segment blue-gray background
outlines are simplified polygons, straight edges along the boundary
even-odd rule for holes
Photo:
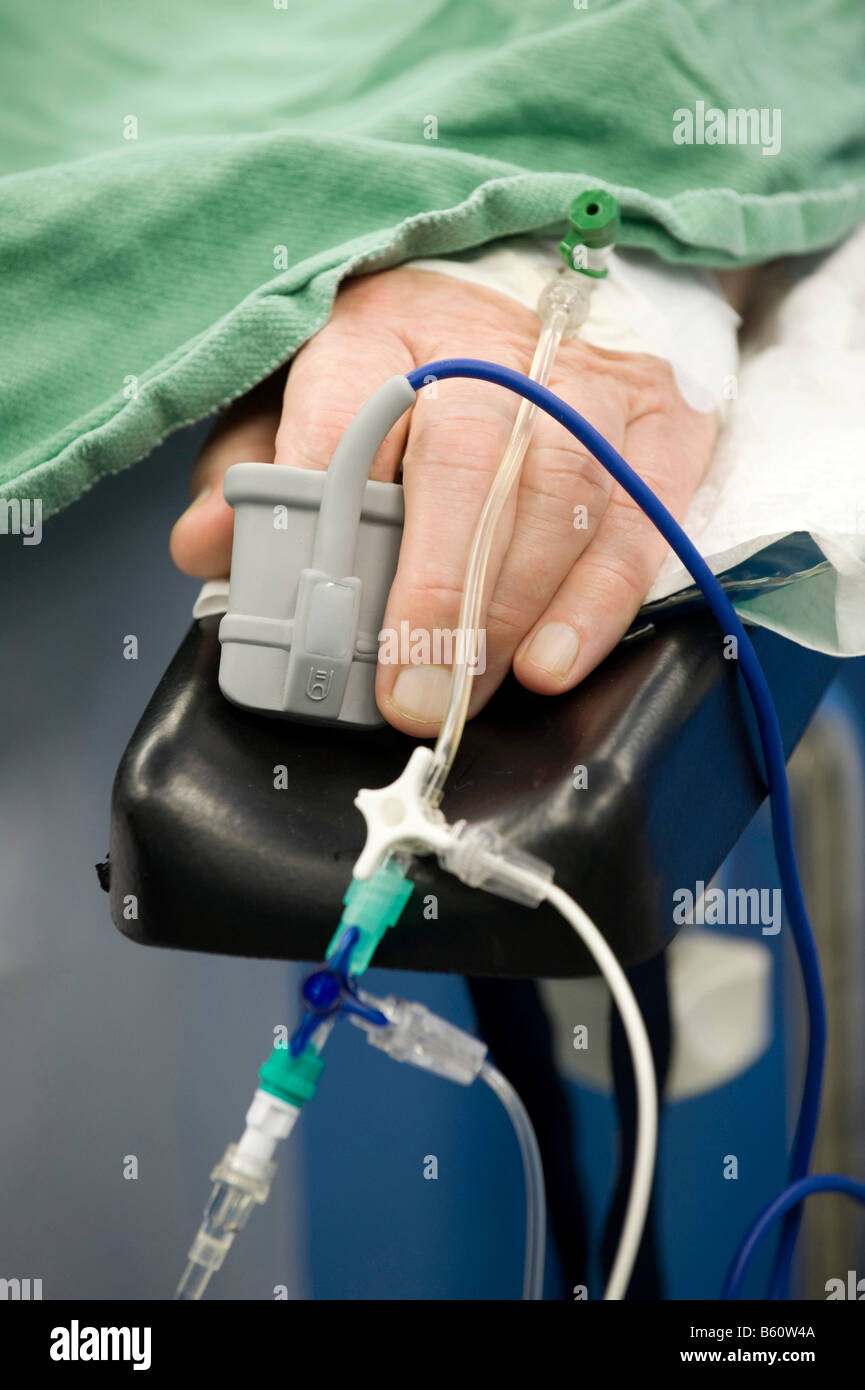
[[[40,546],[0,535],[0,1050],[0,1277],[42,1278],[44,1298],[170,1297],[207,1193],[210,1167],[240,1130],[275,1019],[294,1019],[296,978],[286,965],[150,950],[131,944],[114,929],[93,866],[107,850],[110,787],[123,748],[187,626],[198,585],[175,571],[166,552],[171,523],[186,504],[189,466],[203,430],[180,434],[137,467],[104,483],[46,525]],[[331,1042],[322,1090],[287,1151],[265,1215],[256,1212],[211,1292],[215,1298],[269,1298],[280,1283],[294,1296],[367,1297],[513,1296],[520,1287],[522,1199],[520,1171],[512,1134],[494,1098],[398,1067],[348,1031]],[[471,1015],[461,981],[388,977],[395,987],[470,1027]],[[423,1180],[423,1157],[432,1152],[440,1159],[440,1180]],[[123,659],[123,639],[138,637],[138,660]],[[122,1177],[126,1155],[138,1157],[138,1180]]]

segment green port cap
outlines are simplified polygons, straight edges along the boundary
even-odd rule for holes
[[[618,237],[620,225],[620,209],[617,201],[608,191],[595,189],[583,192],[571,203],[568,214],[569,230],[559,245],[559,251],[568,266],[575,269],[583,269],[575,263],[574,254],[576,248],[582,246],[597,250],[613,245]],[[606,271],[594,272],[584,270],[585,274],[604,275]]]
[[[574,199],[569,209],[568,217],[571,227],[584,245],[597,249],[611,245],[617,240],[620,224],[620,210],[617,200],[605,190],[587,190]]]

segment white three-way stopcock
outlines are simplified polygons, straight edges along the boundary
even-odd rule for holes
[[[413,752],[399,778],[388,786],[377,789],[360,789],[354,803],[365,817],[367,832],[365,846],[354,867],[354,878],[368,879],[388,855],[397,850],[416,852],[446,851],[453,843],[454,829],[448,825],[442,812],[432,807],[423,795],[433,757],[432,749],[420,745]]]
[[[468,885],[534,907],[542,901],[553,874],[552,867],[536,857],[518,849],[486,825],[472,826],[462,819],[451,826],[428,799],[429,776],[434,758],[434,751],[423,745],[415,749],[399,779],[380,789],[361,789],[354,801],[366,820],[366,844],[353,869],[355,879],[368,879],[391,853],[404,851],[412,853],[436,852],[441,866]]]

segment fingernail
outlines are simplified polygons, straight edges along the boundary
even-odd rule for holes
[[[567,677],[573,666],[579,650],[579,637],[575,630],[568,624],[561,622],[552,622],[541,628],[530,644],[526,654],[527,660],[538,668],[561,678]]]
[[[417,665],[402,668],[396,680],[391,697],[392,703],[406,716],[419,722],[434,723],[441,720],[446,710],[452,672],[446,667]]]

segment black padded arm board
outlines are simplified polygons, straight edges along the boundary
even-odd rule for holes
[[[623,643],[577,690],[556,699],[532,695],[511,678],[468,728],[442,804],[448,819],[489,825],[555,867],[556,880],[586,908],[626,966],[647,960],[672,940],[673,890],[711,879],[765,797],[755,726],[736,660],[726,660],[717,624],[701,612]],[[218,691],[218,619],[193,624],[135,731],[118,770],[113,793],[108,881],[113,919],[122,932],[141,943],[210,952],[307,961],[320,961],[341,913],[341,900],[364,839],[364,821],[352,802],[359,787],[386,785],[401,772],[414,742],[390,728],[356,732],[253,715],[229,704]],[[591,961],[570,928],[548,904],[531,910],[467,887],[426,856],[414,860],[415,891],[397,928],[387,932],[374,961],[382,967],[506,977],[564,977],[592,973]],[[776,702],[788,755],[800,737],[839,663],[761,630],[752,633]],[[123,915],[126,895],[137,897],[138,918]],[[424,899],[437,898],[437,920],[424,918]],[[285,766],[285,789],[275,788],[275,767]],[[585,767],[586,787],[575,787],[575,768]]]

